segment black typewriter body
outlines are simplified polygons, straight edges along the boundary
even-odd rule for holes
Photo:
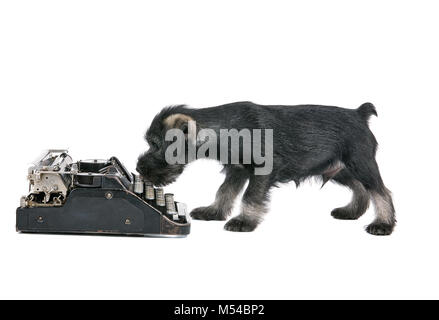
[[[130,173],[115,156],[105,161],[96,159],[74,162],[66,150],[48,150],[29,169],[28,175],[29,185],[29,194],[21,198],[20,205],[16,212],[16,228],[18,232],[41,233],[102,234],[119,235],[144,236],[184,237],[190,233],[190,218],[183,203],[175,202],[172,194],[164,194],[161,188],[155,188],[151,185],[144,182],[140,176]]]

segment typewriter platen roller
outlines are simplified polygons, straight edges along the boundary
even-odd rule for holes
[[[187,236],[190,231],[190,219],[184,203],[175,202],[172,194],[165,194],[163,188],[155,188],[151,184],[144,182],[140,176],[130,173],[115,156],[105,161],[96,159],[74,162],[66,150],[48,150],[32,164],[28,171],[29,189],[28,195],[21,198],[20,205],[16,212],[16,227],[18,232],[47,233],[105,234],[150,236]]]

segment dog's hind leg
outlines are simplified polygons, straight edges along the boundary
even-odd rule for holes
[[[267,203],[269,199],[269,191],[272,185],[270,176],[264,175],[251,175],[248,186],[243,196],[241,208],[241,213],[227,222],[224,227],[227,231],[249,232],[254,230],[262,220],[268,210]]]
[[[353,220],[357,219],[363,215],[366,211],[368,209],[370,197],[369,192],[365,188],[361,182],[353,178],[348,169],[344,169],[331,179],[334,181],[349,188],[353,191],[352,200],[348,205],[332,210],[331,214],[334,218],[338,219],[349,220]]]
[[[226,220],[233,208],[234,201],[246,183],[249,177],[248,171],[238,165],[224,166],[224,170],[226,174],[225,180],[216,193],[216,197],[214,203],[209,206],[196,208],[190,214],[193,219],[204,220]]]
[[[362,183],[370,195],[375,211],[375,220],[365,228],[367,232],[374,235],[390,235],[393,231],[395,224],[396,224],[395,211],[390,191],[386,188],[383,182],[375,159],[367,159],[363,158],[355,163],[351,163],[350,172],[351,170],[352,175]]]
[[[366,231],[371,234],[376,235],[390,235],[394,228],[396,222],[395,215],[395,211],[390,191],[384,187],[385,191],[371,191],[371,195],[372,201],[374,205],[376,218],[373,222],[366,227]]]

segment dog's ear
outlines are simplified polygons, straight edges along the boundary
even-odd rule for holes
[[[173,114],[164,119],[163,122],[166,128],[169,129],[178,129],[182,130],[186,135],[188,131],[188,125],[189,121],[194,121],[192,117],[183,114],[177,113],[178,114]]]
[[[186,138],[189,142],[196,143],[197,129],[195,120],[191,117],[183,114],[177,113],[178,114],[173,114],[164,119],[163,122],[167,129],[178,129],[182,130]]]

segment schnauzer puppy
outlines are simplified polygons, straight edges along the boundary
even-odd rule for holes
[[[272,173],[261,175],[255,174],[255,170],[261,165],[251,159],[250,163],[224,163],[225,180],[217,192],[215,201],[209,206],[194,209],[190,214],[194,219],[207,220],[226,220],[231,213],[234,200],[248,181],[242,200],[240,214],[225,223],[225,229],[231,231],[253,231],[261,221],[268,210],[269,190],[278,184],[293,181],[298,185],[308,177],[321,177],[324,183],[330,180],[347,187],[353,191],[352,200],[348,205],[332,210],[331,214],[334,218],[350,220],[357,219],[365,213],[371,200],[374,206],[376,216],[373,222],[366,227],[367,232],[374,235],[388,235],[392,233],[396,222],[394,208],[390,192],[383,183],[375,157],[377,146],[377,141],[367,125],[371,115],[377,115],[375,107],[370,103],[365,103],[357,109],[347,109],[331,106],[309,105],[288,106],[260,105],[249,102],[239,102],[208,108],[192,109],[182,105],[165,108],[153,120],[145,136],[150,149],[138,158],[137,170],[143,177],[156,185],[166,185],[176,180],[189,160],[186,156],[186,162],[169,164],[165,158],[166,150],[172,142],[164,138],[169,129],[181,129],[185,134],[187,148],[190,143],[190,123],[195,123],[196,133],[205,127],[220,135],[220,129],[272,129]],[[218,153],[205,155],[220,160]],[[198,149],[204,142],[196,140],[195,145]],[[218,149],[222,146],[218,141]]]

